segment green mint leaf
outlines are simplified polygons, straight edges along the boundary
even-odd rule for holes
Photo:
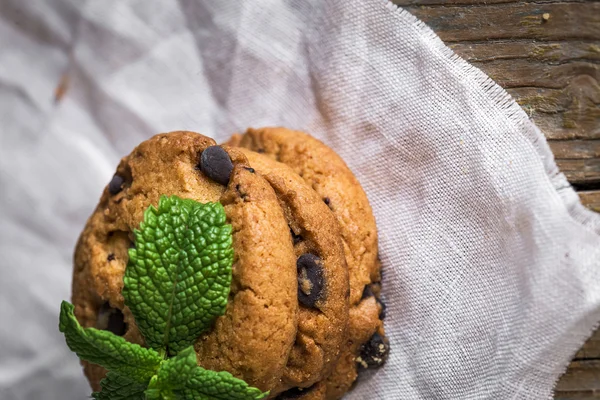
[[[123,296],[149,346],[158,350],[167,349],[169,354],[175,354],[192,344],[201,333],[209,328],[215,318],[225,312],[231,281],[231,266],[233,261],[232,228],[226,224],[226,217],[222,205],[218,203],[201,204],[192,200],[161,196],[157,209],[151,205],[145,212],[143,221],[135,232],[135,248],[129,250],[129,262],[125,272]]]
[[[250,387],[242,380],[233,377],[230,373],[205,370],[197,365],[197,360],[193,345],[179,352],[177,356],[164,361],[158,371],[156,377],[150,384],[149,388],[146,392],[147,400],[168,400],[172,399],[183,400],[251,400],[262,399],[268,396],[268,393],[263,393],[258,389]]]
[[[92,394],[92,398],[96,400],[145,400],[144,392],[147,384],[142,384],[135,382],[128,378],[109,371],[106,377],[101,382],[101,392],[96,392]]]
[[[179,400],[175,393],[171,389],[163,388],[156,387],[156,380],[152,380],[155,381],[150,383],[150,387],[144,392],[145,396],[144,400]]]
[[[257,400],[266,398],[269,394],[269,392],[264,393],[260,390],[250,386],[242,380],[234,377],[229,372],[217,372],[204,369],[197,365],[193,370],[192,374],[186,383],[184,389],[174,390],[178,399],[185,400]]]
[[[64,300],[61,305],[61,310],[59,322],[59,330],[64,333],[68,347],[82,359],[102,366],[108,370],[127,377],[132,381],[140,383],[147,383],[156,372],[162,359],[157,352],[126,341],[125,339],[110,332],[91,328],[82,328],[74,314],[74,306]]]
[[[173,399],[177,398],[173,389],[183,389],[188,381],[193,375],[193,371],[197,366],[196,354],[194,350],[193,345],[179,352],[176,356],[163,361],[156,375],[151,381],[146,392],[146,396],[147,400],[156,400]]]
[[[181,389],[185,387],[187,383],[194,375],[196,367],[198,369],[196,354],[193,346],[191,346],[179,352],[178,355],[163,362],[157,373],[159,385],[165,388],[176,389]]]

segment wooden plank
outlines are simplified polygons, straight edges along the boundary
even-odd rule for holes
[[[585,87],[592,86],[592,90],[593,95],[600,95],[600,89],[594,87],[600,80],[600,63],[596,63],[580,61],[575,61],[562,64],[547,64],[542,67],[540,63],[527,60],[517,59],[512,60],[496,60],[480,65],[474,62],[473,64],[485,70],[485,72],[501,86],[505,88],[526,87],[535,87],[557,89],[561,89],[566,87],[571,84],[574,78],[581,76],[586,78],[590,77],[593,79],[585,79],[584,83]]]
[[[554,89],[550,88],[530,87],[513,88],[507,90],[523,108],[549,139],[600,139],[600,85],[598,80],[588,75],[571,76],[576,72],[572,69],[571,72],[565,71],[562,79],[569,82],[564,88]],[[520,78],[505,77],[502,79],[513,79],[519,82]]]
[[[591,359],[595,359],[600,360],[600,329],[598,329],[588,340],[579,351],[574,358],[576,360]],[[600,191],[596,191],[591,193],[591,197],[594,197],[596,202],[600,204]],[[586,195],[581,195],[587,192],[579,192],[583,202]]]
[[[548,143],[556,159],[583,159],[600,158],[600,140],[550,140]]]
[[[454,6],[409,6],[405,8],[426,23],[446,42],[485,41],[497,39],[521,39],[556,40],[573,39],[596,41],[600,36],[600,2],[562,2],[546,3],[520,2],[505,4],[495,4],[482,7],[473,7],[468,5]]]
[[[600,189],[600,140],[561,140],[557,141],[549,141],[549,145],[555,156],[557,165],[566,176],[571,183],[589,189]]]
[[[524,1],[518,0],[392,0],[393,3],[399,6],[404,7],[414,5],[443,6],[461,5],[478,6],[486,6],[492,4],[509,4],[521,3]],[[589,2],[600,1],[598,0],[561,0],[560,2],[566,3],[579,2]],[[549,3],[556,2],[558,1],[546,0],[539,0],[535,2],[539,4],[544,3]]]
[[[573,361],[565,373],[557,384],[556,389],[557,392],[582,392],[595,391],[600,392],[600,374],[598,373],[600,370],[600,360],[585,360],[583,361]]]
[[[596,400],[600,399],[600,391],[591,390],[593,391],[556,391],[555,394],[554,400]]]
[[[572,184],[579,186],[585,189],[600,189],[600,140],[560,140],[556,141],[550,140],[548,143],[554,155],[558,166]],[[586,196],[588,203],[595,206],[595,197]]]
[[[568,86],[562,89],[553,89],[530,87],[508,89],[509,94],[519,103],[532,119],[545,134],[548,139],[600,139],[600,107],[596,104],[600,97],[600,86],[597,81],[593,80],[588,76],[579,76],[571,79]]]
[[[530,40],[523,41],[494,41],[479,43],[452,43],[448,46],[468,61],[474,63],[486,62],[498,60],[525,59],[530,61],[537,61],[541,63],[561,63],[567,61],[579,60],[600,61],[600,44],[578,41],[560,41],[542,42]]]
[[[560,170],[566,175],[569,182],[576,186],[580,186],[583,188],[588,188],[595,187],[600,184],[600,159],[579,159],[575,160],[565,159],[557,159],[556,163]]]
[[[600,329],[598,329],[588,340],[578,352],[566,372],[557,383],[555,395],[555,400],[561,399],[566,400],[600,399]],[[600,201],[600,190],[593,193],[599,203]],[[580,195],[585,192],[580,192]]]
[[[587,207],[593,211],[600,213],[600,190],[594,190],[592,191],[582,191],[578,192],[580,198],[583,205]],[[584,352],[582,356],[579,352],[577,357],[591,357],[600,358],[600,336],[599,331],[595,334],[595,338],[590,339],[590,343],[585,345],[582,349]]]

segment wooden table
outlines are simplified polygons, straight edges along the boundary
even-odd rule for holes
[[[548,0],[526,1],[500,0],[392,0],[425,22],[458,54],[485,72],[512,95],[547,136],[558,165],[578,192],[583,203],[592,210],[600,212],[600,0]],[[577,354],[556,388],[555,399],[600,399],[600,331],[599,329]]]

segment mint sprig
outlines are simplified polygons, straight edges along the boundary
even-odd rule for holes
[[[231,226],[226,224],[225,209],[218,203],[201,204],[192,200],[161,196],[157,209],[151,205],[146,211],[139,230],[135,230],[136,247],[129,250],[129,262],[125,273],[123,295],[149,348],[130,343],[110,332],[80,326],[73,313],[74,306],[64,301],[61,307],[59,330],[65,334],[68,347],[82,359],[102,366],[110,372],[101,383],[102,390],[91,395],[97,400],[196,400],[263,399],[268,395],[225,372],[209,371],[198,366],[193,344],[197,337],[211,326],[215,318],[224,313],[230,289],[233,257]]]

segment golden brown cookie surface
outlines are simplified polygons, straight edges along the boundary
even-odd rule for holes
[[[234,231],[233,242],[235,256],[232,289],[225,315],[217,319],[214,329],[196,343],[200,364],[212,369],[225,369],[262,390],[268,390],[279,383],[296,336],[297,322],[297,296],[296,259],[289,230],[278,200],[272,188],[263,178],[247,169],[247,162],[242,154],[232,149],[227,150],[233,167],[227,187],[214,181],[223,179],[222,167],[198,171],[199,157],[207,149],[215,145],[212,139],[190,132],[172,132],[155,136],[137,147],[131,154],[122,160],[112,181],[104,191],[98,206],[90,218],[78,242],[74,256],[73,299],[76,315],[82,326],[113,330],[132,342],[144,342],[122,297],[123,276],[128,259],[127,250],[132,244],[132,230],[139,226],[145,209],[151,204],[156,205],[161,195],[174,195],[202,202],[222,202]],[[94,390],[99,390],[99,381],[104,375],[104,369],[84,362],[86,374]]]

